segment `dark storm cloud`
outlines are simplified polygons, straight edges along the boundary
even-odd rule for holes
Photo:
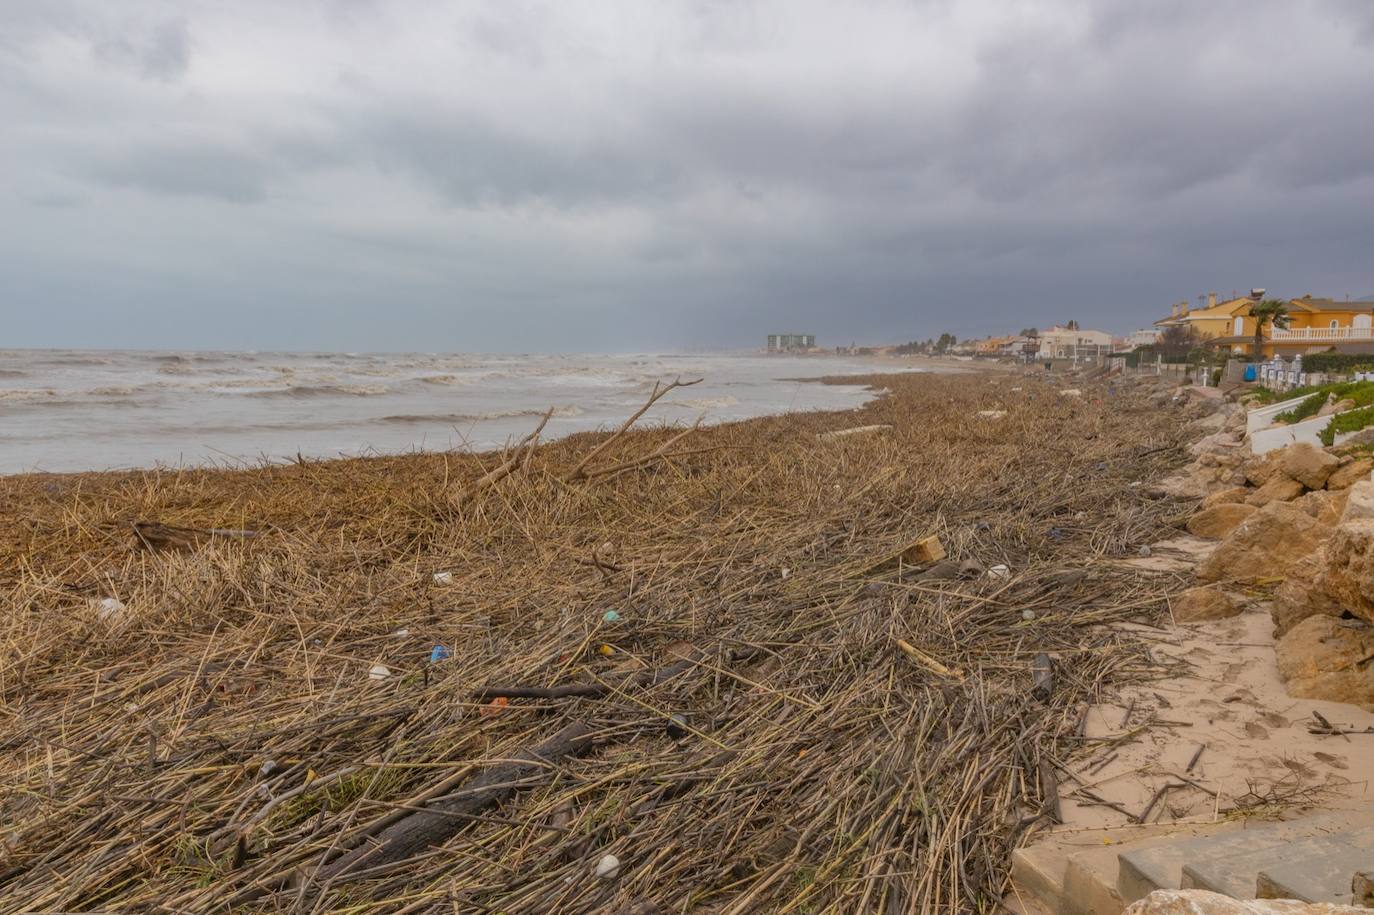
[[[613,348],[699,344],[753,345],[766,329],[802,326],[833,342],[993,332],[1070,318],[1127,331],[1182,297],[1251,286],[1340,296],[1374,292],[1367,252],[1374,241],[1374,124],[1363,113],[1374,90],[1374,8],[1361,0],[1158,0],[867,0],[849,5],[803,0],[556,3],[323,0],[302,4],[13,0],[0,11],[0,112],[15,129],[0,150],[0,309],[27,309],[17,342],[410,348]]]

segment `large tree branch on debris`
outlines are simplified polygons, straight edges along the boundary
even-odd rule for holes
[[[644,405],[627,419],[619,429],[585,456],[564,479],[564,482],[571,482],[583,479],[589,476],[585,468],[606,449],[621,438],[633,425],[642,416],[659,400],[674,389],[698,384],[704,379],[700,378],[684,382],[679,378],[666,385],[656,381],[653,390]]]
[[[533,431],[527,435],[510,450],[502,463],[482,477],[462,489],[457,496],[458,501],[465,500],[500,481],[522,464],[522,459],[526,464],[537,443],[538,437],[553,414],[554,408],[550,407],[543,415],[539,423]]]

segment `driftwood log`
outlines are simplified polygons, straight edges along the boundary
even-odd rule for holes
[[[259,535],[256,531],[214,528],[210,529],[187,528],[163,524],[158,522],[136,521],[132,526],[136,539],[141,546],[151,551],[172,549],[177,550],[186,550],[193,549],[210,540],[221,539],[246,541]]]
[[[532,778],[550,775],[550,764],[561,759],[578,756],[591,749],[596,731],[590,724],[578,721],[567,725],[546,741],[517,755],[515,761],[490,768],[464,785],[455,795],[430,803],[426,809],[407,816],[322,869],[317,878],[322,882],[346,879],[350,872],[377,867],[403,860],[448,840],[468,823],[465,818],[512,796]]]

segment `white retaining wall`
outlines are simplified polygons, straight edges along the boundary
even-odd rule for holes
[[[1303,401],[1306,397],[1299,397],[1251,410],[1247,414],[1247,433],[1251,434],[1267,428],[1272,424],[1274,417],[1281,413],[1294,408]]]

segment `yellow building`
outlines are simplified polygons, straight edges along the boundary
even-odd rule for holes
[[[1320,352],[1353,344],[1374,344],[1374,301],[1339,301],[1309,295],[1286,301],[1289,318],[1289,328],[1278,329],[1266,324],[1262,356]],[[1172,316],[1153,323],[1162,330],[1170,326],[1190,326],[1210,345],[1230,347],[1234,353],[1248,353],[1253,347],[1255,320],[1248,312],[1263,298],[1264,290],[1256,289],[1249,295],[1215,304],[1215,294],[1209,295],[1209,307],[1190,311],[1186,303],[1175,304]]]

